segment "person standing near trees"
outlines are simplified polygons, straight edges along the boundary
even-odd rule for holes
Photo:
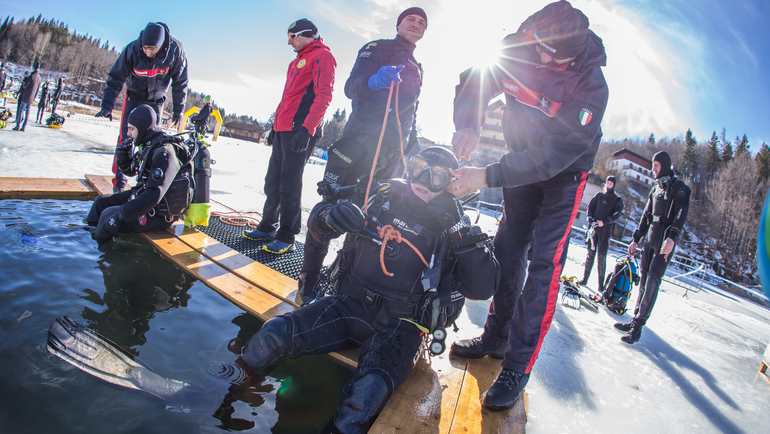
[[[28,119],[30,108],[36,97],[39,89],[41,80],[39,70],[39,63],[35,62],[32,73],[24,79],[18,95],[18,105],[16,119],[16,125],[12,130],[24,132]]]
[[[51,98],[52,108],[51,112],[55,115],[60,98],[63,90],[63,77],[59,77],[56,88]]]
[[[614,328],[627,333],[620,340],[631,345],[640,339],[642,330],[649,318],[655,303],[660,285],[668,265],[674,255],[676,243],[683,230],[688,214],[690,195],[690,188],[674,174],[671,157],[664,150],[654,154],[652,168],[656,182],[651,190],[642,216],[628,249],[628,254],[634,256],[639,248],[639,243],[644,240],[641,262],[641,270],[640,293],[638,297],[632,321],[625,323],[616,323]]]
[[[580,285],[587,285],[593,266],[594,260],[598,253],[597,271],[599,284],[597,289],[600,293],[604,291],[604,281],[606,266],[606,258],[610,239],[615,221],[623,214],[623,201],[615,192],[616,177],[611,175],[605,179],[604,191],[598,193],[591,199],[588,209],[588,221],[590,228],[587,237],[587,254],[583,278]]]
[[[308,19],[302,18],[292,23],[288,29],[288,43],[298,55],[289,65],[283,95],[275,113],[275,119],[267,140],[272,149],[264,186],[266,196],[261,221],[256,229],[242,233],[245,238],[258,241],[266,241],[261,250],[275,254],[284,254],[293,250],[295,238],[301,227],[301,196],[304,167],[320,134],[319,126],[332,99],[336,61],[329,48],[320,37],[317,27]]]
[[[42,123],[46,108],[47,108],[48,98],[49,83],[46,81],[41,88],[40,97],[38,101],[38,106],[36,118],[36,122],[39,124]]]
[[[136,107],[146,103],[155,110],[158,120],[161,119],[161,108],[164,103],[167,90],[171,85],[173,102],[172,113],[172,124],[178,124],[184,107],[188,82],[188,68],[186,56],[180,42],[172,37],[166,24],[158,22],[150,22],[141,32],[138,38],[127,45],[118,57],[108,75],[100,111],[94,116],[112,119],[112,112],[115,102],[125,82],[127,90],[123,105],[118,146],[126,135],[128,114]],[[121,192],[126,186],[127,180],[118,167],[116,152],[113,162],[113,192]]]

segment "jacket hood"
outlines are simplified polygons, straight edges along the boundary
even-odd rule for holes
[[[329,47],[325,44],[322,38],[317,38],[319,39],[314,40],[308,44],[298,52],[297,51],[297,56],[303,55],[312,51],[319,49],[329,51],[331,51]]]

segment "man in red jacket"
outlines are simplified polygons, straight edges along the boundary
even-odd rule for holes
[[[261,248],[269,253],[282,254],[294,250],[294,239],[301,227],[301,195],[304,166],[320,133],[319,126],[332,98],[336,62],[330,50],[319,36],[317,27],[309,20],[304,18],[291,23],[288,30],[288,43],[297,53],[297,57],[289,65],[283,96],[276,110],[274,124],[267,141],[273,148],[265,180],[266,199],[260,224],[255,230],[244,232],[244,238],[269,242]]]

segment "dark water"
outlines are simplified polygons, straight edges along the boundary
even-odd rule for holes
[[[232,364],[239,348],[259,327],[259,323],[197,280],[188,277],[136,236],[125,236],[100,251],[81,223],[88,209],[89,202],[37,200],[0,200],[0,409],[0,433],[212,433],[228,431],[298,433],[317,432],[334,413],[343,386],[352,373],[325,357],[309,357],[280,364],[265,377],[244,379],[238,370],[220,371],[218,363]],[[48,325],[61,314],[87,324],[125,348],[141,362],[159,374],[193,384],[192,391],[177,402],[165,402],[147,394],[107,384],[48,354],[45,347]]]

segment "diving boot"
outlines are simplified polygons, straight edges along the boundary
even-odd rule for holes
[[[643,326],[639,325],[636,325],[625,335],[621,337],[622,341],[628,344],[633,344],[639,341],[640,339]]]
[[[482,358],[488,356],[497,359],[503,359],[507,346],[507,340],[498,339],[497,342],[492,342],[494,339],[485,339],[483,334],[474,338],[456,341],[451,345],[450,355],[463,358],[472,359]]]
[[[258,229],[251,230],[242,232],[242,236],[247,239],[255,241],[270,241],[274,239],[275,232],[270,232],[262,231]]]
[[[630,332],[634,327],[635,323],[632,319],[632,321],[626,323],[620,322],[614,324],[615,329],[616,329],[622,332]]]
[[[494,411],[499,411],[508,409],[513,407],[521,396],[529,378],[529,374],[511,369],[503,368],[496,380],[486,393],[484,400],[484,407]]]
[[[262,246],[262,251],[273,254],[280,255],[291,252],[295,249],[294,243],[289,243],[276,239]]]

